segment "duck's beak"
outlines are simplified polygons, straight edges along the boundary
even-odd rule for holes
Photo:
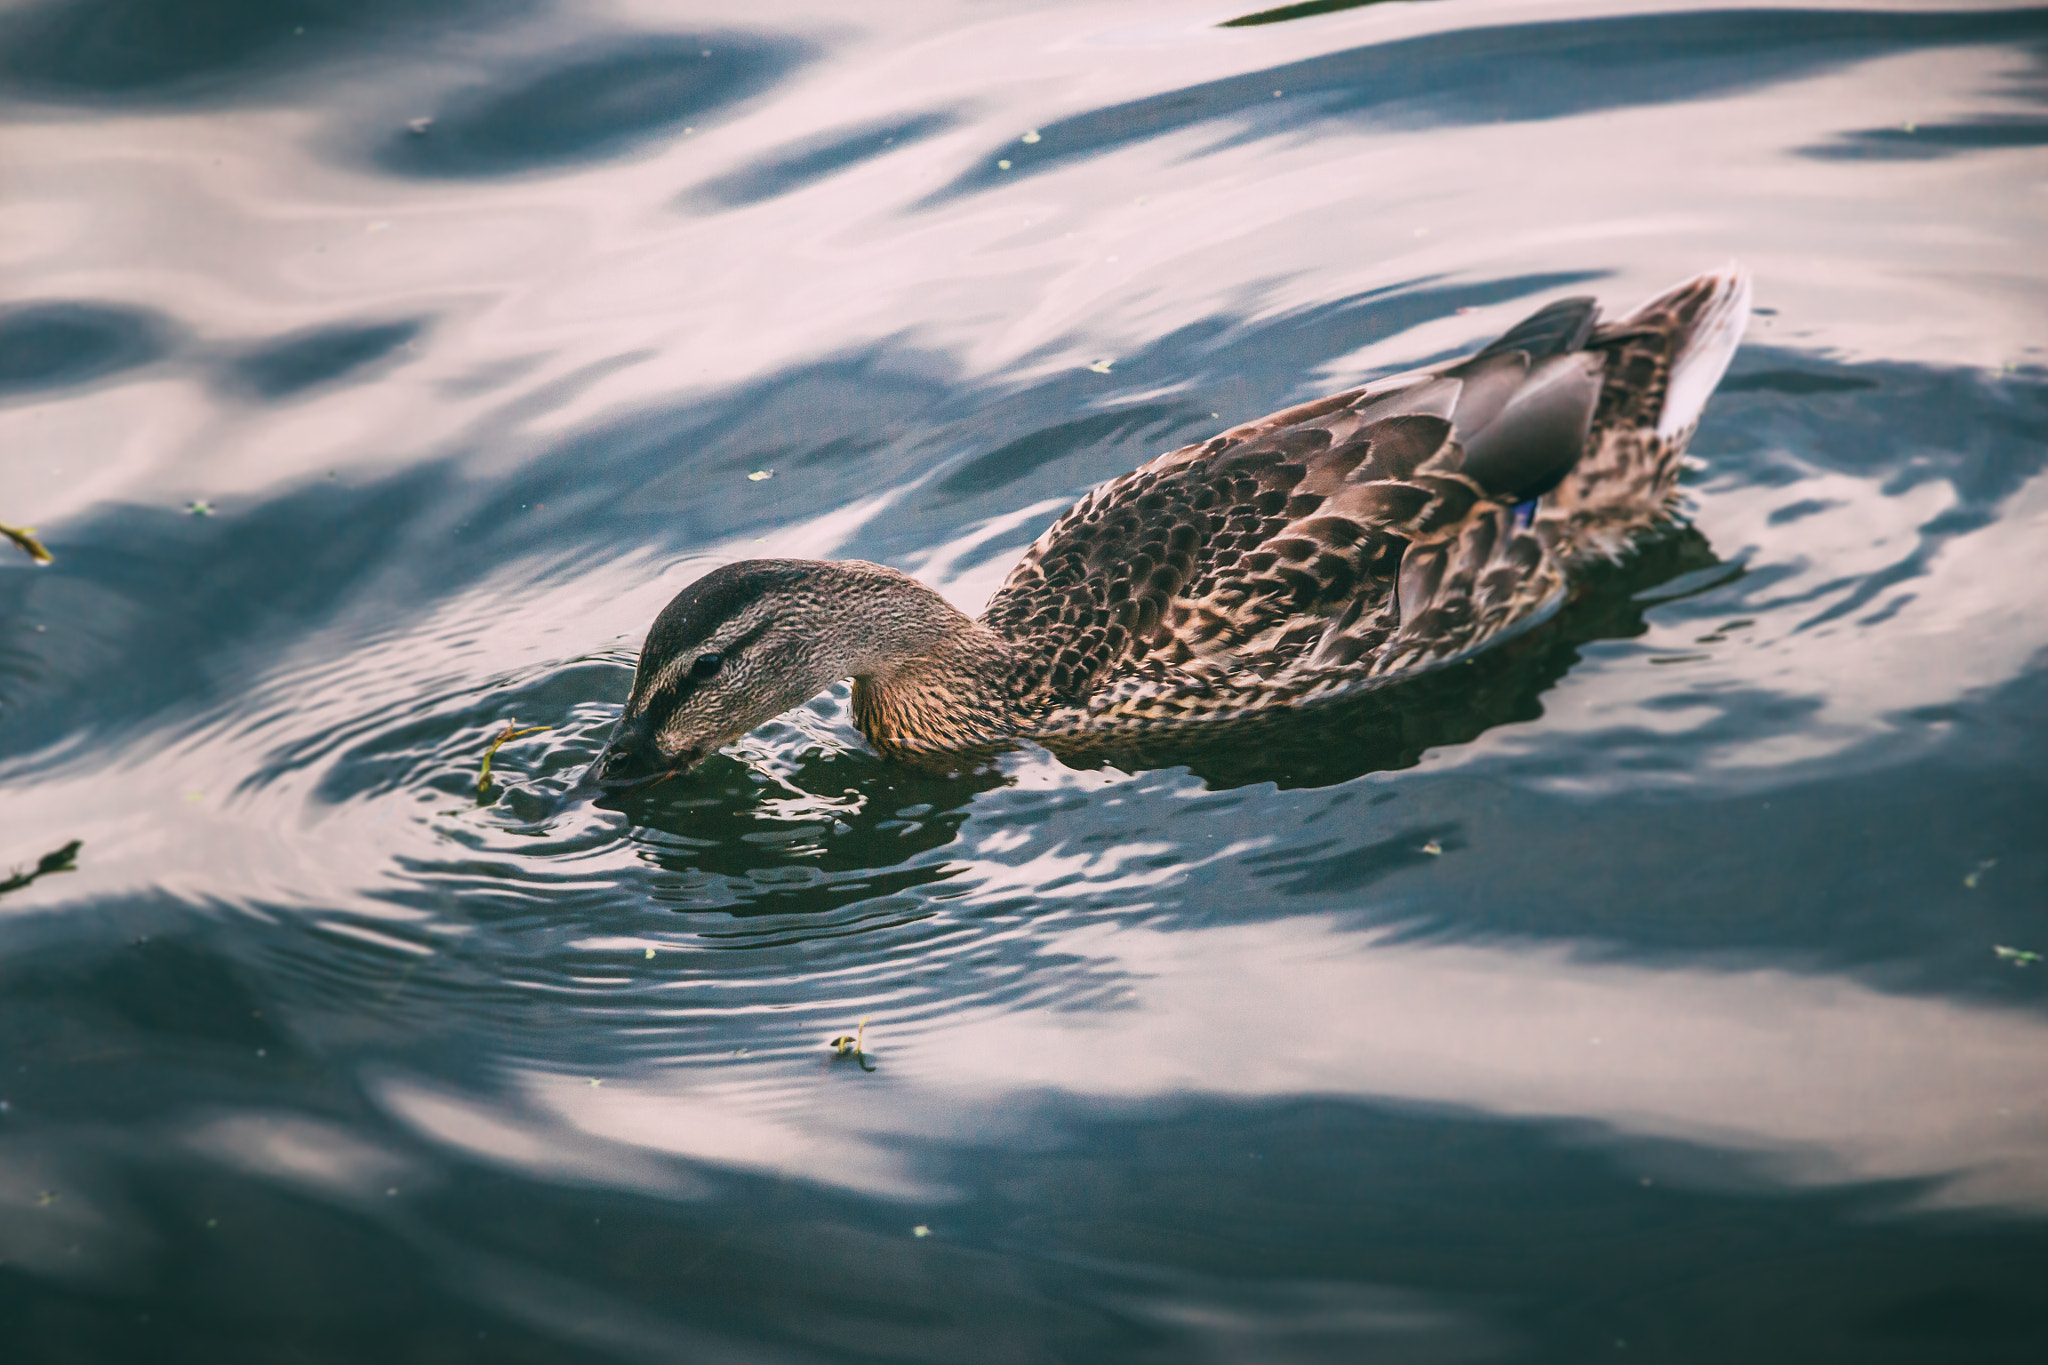
[[[547,815],[554,816],[574,806],[609,795],[618,795],[654,785],[676,775],[684,769],[683,765],[673,765],[649,771],[631,762],[632,755],[609,746],[579,776],[571,786],[554,797],[547,805]]]
[[[693,748],[673,758],[664,757],[654,741],[653,728],[644,714],[621,719],[605,749],[562,798],[615,794],[651,786],[690,770],[701,756],[701,751]]]

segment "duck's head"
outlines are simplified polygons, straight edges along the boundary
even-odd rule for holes
[[[967,626],[969,622],[934,593],[895,569],[858,561],[751,560],[720,567],[683,589],[656,618],[643,647],[629,698],[610,740],[584,781],[610,788],[644,785],[687,771],[719,748],[844,678],[885,673]]]

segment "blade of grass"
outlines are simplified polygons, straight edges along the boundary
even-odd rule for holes
[[[480,798],[489,786],[492,761],[494,755],[502,745],[512,740],[552,729],[552,726],[540,726],[518,729],[515,722],[508,722],[505,729],[491,741],[484,754],[477,783],[477,791]]]
[[[10,540],[39,565],[52,563],[54,558],[36,536],[34,527],[16,527],[0,524],[0,534]]]

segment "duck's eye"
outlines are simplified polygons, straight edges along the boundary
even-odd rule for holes
[[[695,661],[692,670],[693,675],[700,678],[708,677],[717,672],[721,665],[722,659],[720,655],[715,653],[708,653],[698,657]]]

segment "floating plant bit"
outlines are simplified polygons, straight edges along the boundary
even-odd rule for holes
[[[53,556],[36,536],[34,527],[16,527],[0,524],[0,534],[10,540],[37,564],[48,564],[53,562]]]
[[[24,888],[40,877],[56,873],[77,871],[76,858],[83,841],[74,839],[58,849],[41,857],[33,871],[23,873],[18,867],[12,875],[0,883],[0,895]]]
[[[525,729],[516,729],[516,722],[508,722],[506,728],[491,741],[484,754],[477,783],[477,791],[480,797],[489,786],[492,759],[499,748],[508,741],[552,729],[552,726],[538,726]]]
[[[858,1022],[856,1035],[842,1035],[831,1040],[830,1046],[834,1049],[836,1055],[841,1057],[861,1051],[864,1038],[864,1027],[870,1016],[864,1016]]]
[[[1994,951],[2000,959],[2013,962],[2017,966],[2021,967],[2042,961],[2043,953],[2002,945],[1994,945]]]
[[[877,1069],[867,1059],[864,1052],[864,1034],[865,1026],[871,1016],[864,1016],[858,1021],[856,1035],[842,1035],[831,1040],[830,1045],[836,1059],[853,1056],[865,1072]]]
[[[1102,359],[1091,363],[1086,367],[1092,372],[1106,374],[1111,372],[1113,360],[1109,359]]]
[[[773,478],[773,469],[764,469],[751,472],[746,476],[750,481],[759,482]]]

